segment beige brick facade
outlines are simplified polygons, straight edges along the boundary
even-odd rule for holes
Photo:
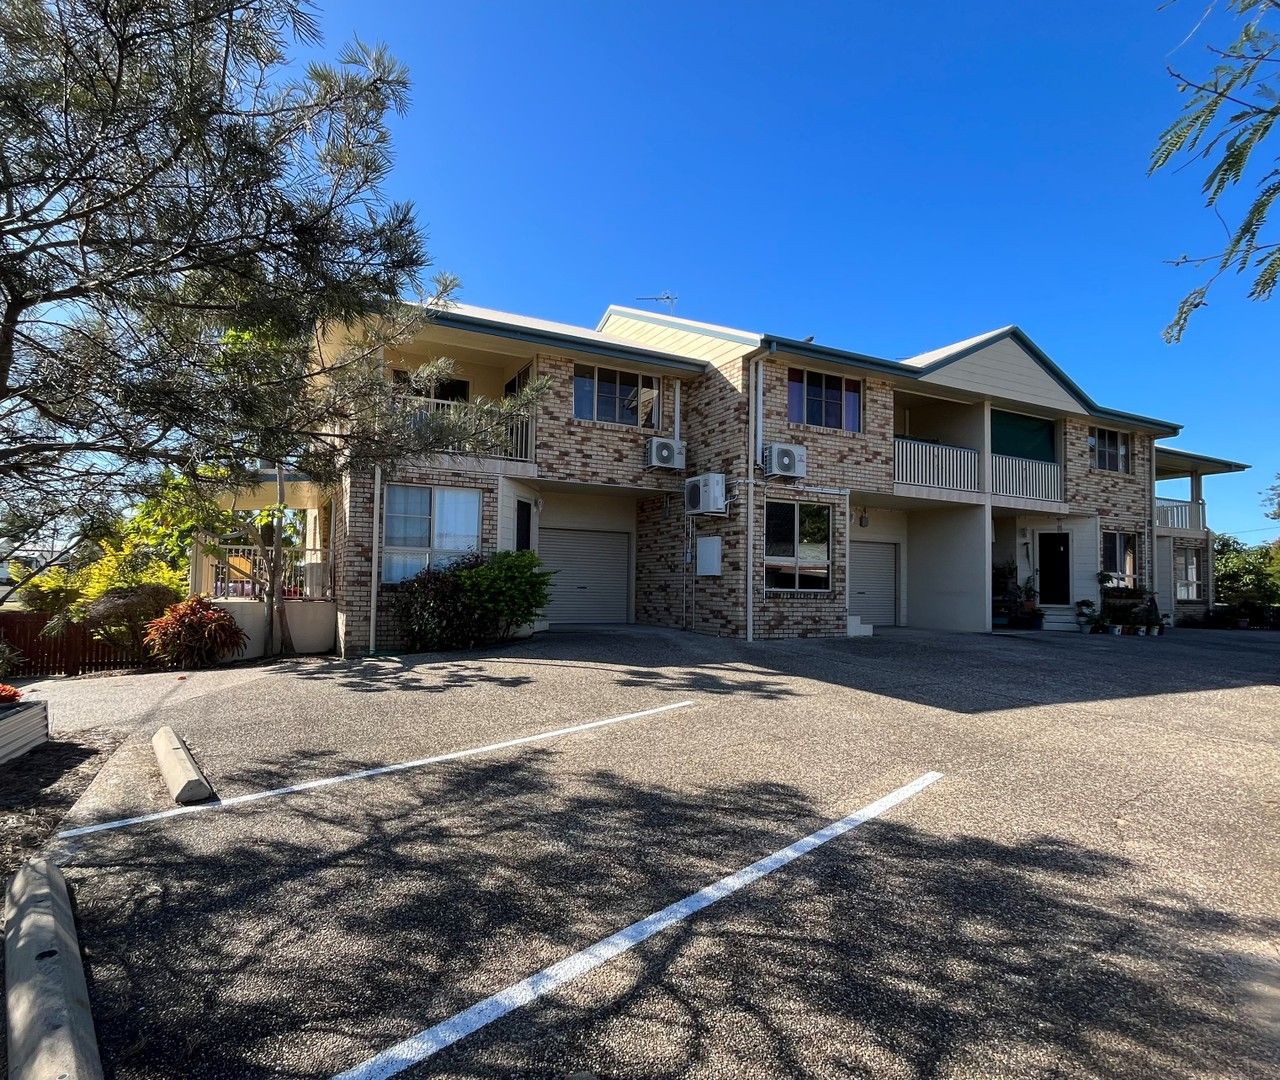
[[[1129,431],[1130,453],[1130,471],[1120,472],[1097,468],[1090,455],[1088,439],[1090,426],[1108,427],[1105,423],[1069,418],[1064,421],[1064,492],[1066,500],[1075,512],[1098,515],[1100,530],[1129,533],[1136,536],[1137,579],[1149,587],[1151,583],[1154,501],[1152,462],[1153,439],[1150,435]]]
[[[763,442],[799,443],[807,449],[808,475],[799,481],[763,477],[750,466],[755,449],[749,446],[750,362],[743,353],[710,363],[704,373],[661,375],[661,419],[657,431],[573,417],[573,358],[549,352],[536,355],[537,373],[550,381],[550,390],[538,407],[534,431],[534,463],[519,474],[521,484],[549,489],[635,494],[634,618],[637,622],[740,638],[747,632],[747,559],[752,558],[752,622],[756,637],[843,636],[847,631],[847,547],[850,509],[863,496],[894,496],[894,382],[878,374],[818,365],[814,370],[837,371],[862,383],[860,431],[848,432],[790,422],[787,413],[787,362],[774,356],[764,361]],[[1153,503],[1151,435],[1130,432],[1131,472],[1100,471],[1089,460],[1087,419],[1062,419],[1064,497],[1073,514],[1097,515],[1100,528],[1136,534],[1139,581],[1150,581]],[[356,654],[368,651],[375,536],[373,475],[368,472],[348,478],[335,502],[334,560],[341,649]],[[765,589],[765,505],[768,500],[817,503],[831,507],[830,589],[810,592]],[[481,551],[492,552],[498,545],[500,469],[468,472],[460,459],[443,458],[429,463],[406,463],[384,474],[384,481],[473,488],[483,491]],[[704,472],[724,473],[730,505],[725,517],[683,514],[683,479]],[[686,471],[644,469],[646,443],[654,435],[674,435],[677,382],[681,391],[681,435],[687,442]],[[377,649],[394,650],[405,646],[394,608],[395,589],[378,587]],[[721,574],[698,578],[692,558],[698,537],[721,537]],[[747,553],[747,500],[753,500],[754,548]]]

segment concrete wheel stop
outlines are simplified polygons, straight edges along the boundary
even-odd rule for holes
[[[11,880],[5,899],[5,950],[9,1080],[100,1080],[103,1076],[71,904],[63,875],[53,863],[39,858],[23,865]]]
[[[156,731],[151,741],[162,776],[175,802],[184,805],[203,801],[212,797],[212,789],[183,740],[167,724]]]

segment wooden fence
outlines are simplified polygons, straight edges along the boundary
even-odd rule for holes
[[[117,647],[94,639],[82,625],[71,624],[61,634],[54,636],[41,633],[51,617],[42,612],[0,612],[0,635],[8,645],[22,653],[22,660],[17,671],[10,673],[10,677],[33,678],[57,675],[76,675],[86,672],[125,669],[137,666],[138,662],[130,653]]]

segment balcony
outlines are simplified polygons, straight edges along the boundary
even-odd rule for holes
[[[979,453],[974,449],[924,441],[902,437],[895,437],[894,477],[897,483],[970,492],[979,491]]]
[[[1045,501],[1061,502],[1063,498],[1062,467],[1055,463],[994,453],[991,455],[992,465],[992,494]]]
[[[529,462],[533,460],[532,420],[528,417],[518,417],[508,421],[504,445],[487,447],[479,452],[465,445],[457,445],[451,448],[445,448],[447,452],[465,453],[508,460]],[[439,411],[458,407],[459,402],[418,397],[415,402],[414,418],[426,418]]]
[[[267,566],[256,547],[245,545],[221,545],[199,553],[193,552],[194,572],[194,590],[221,599],[264,599],[268,578]],[[284,562],[281,578],[281,590],[285,599],[294,600],[332,599],[333,593],[331,566],[327,550],[286,547],[282,553]]]
[[[1161,529],[1189,532],[1203,532],[1207,527],[1206,523],[1205,506],[1203,502],[1162,498],[1156,498],[1156,526]]]

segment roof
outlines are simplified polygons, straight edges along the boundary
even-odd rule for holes
[[[1225,459],[1212,457],[1157,444],[1155,448],[1155,463],[1158,471],[1168,474],[1163,478],[1173,478],[1194,473],[1209,475],[1247,471],[1251,467],[1247,464]]]
[[[923,380],[951,364],[1006,338],[1014,341],[1093,417],[1150,428],[1167,435],[1177,435],[1182,426],[1173,422],[1112,409],[1099,405],[1059,367],[1017,325],[1009,325],[900,361],[888,360],[768,335],[763,340],[774,351],[886,372],[897,376]]]
[[[673,315],[660,313],[618,305],[609,305],[597,325],[597,331],[605,325],[611,315],[617,315],[674,329],[686,330],[708,336],[758,347],[763,337],[757,332],[681,318]]]
[[[690,358],[645,348],[634,343],[579,326],[459,303],[451,303],[447,306],[432,309],[431,322],[437,326],[464,331],[484,333],[539,345],[568,348],[575,351],[617,360],[626,360],[700,374],[707,367],[704,363]]]

